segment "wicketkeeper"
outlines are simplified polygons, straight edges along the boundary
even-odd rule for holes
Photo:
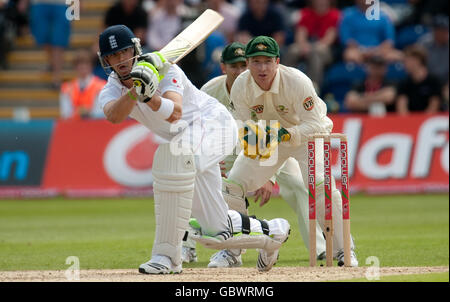
[[[242,122],[239,132],[242,149],[229,174],[228,179],[241,185],[246,193],[259,189],[291,157],[295,158],[299,164],[303,183],[307,184],[308,169],[307,165],[308,161],[307,143],[308,135],[318,133],[331,133],[333,125],[332,121],[327,117],[326,105],[317,94],[311,80],[303,73],[297,69],[279,64],[279,47],[274,39],[264,36],[259,36],[254,38],[247,44],[245,53],[248,64],[248,70],[242,73],[235,81],[231,90],[231,101],[235,107],[234,116]],[[338,261],[338,265],[343,265],[342,202],[340,192],[336,189],[334,177],[332,181],[332,193],[334,220],[333,255]],[[317,143],[316,154],[316,161],[318,165],[316,180],[316,200],[324,200],[323,179],[323,149]],[[320,226],[324,229],[324,202],[317,202],[317,213]],[[354,249],[354,244],[352,239],[351,266],[359,266]],[[309,240],[308,236],[303,236],[304,240]]]

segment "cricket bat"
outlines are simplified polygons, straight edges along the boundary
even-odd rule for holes
[[[187,27],[173,39],[163,48],[160,51],[170,63],[175,64],[197,47],[222,23],[224,19],[220,14],[213,10],[207,9],[191,24]]]

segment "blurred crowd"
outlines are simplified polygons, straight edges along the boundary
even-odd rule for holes
[[[194,84],[199,87],[212,78],[221,74],[220,65],[220,53],[225,45],[234,41],[245,43],[253,36],[264,35],[273,37],[281,47],[281,64],[300,69],[311,78],[319,94],[326,103],[330,112],[340,113],[355,112],[381,116],[391,111],[403,115],[412,112],[430,112],[449,111],[449,81],[448,77],[449,55],[448,0],[282,0],[118,0],[107,10],[99,33],[106,27],[117,24],[125,24],[140,38],[144,52],[159,50],[188,25],[206,8],[214,9],[224,16],[224,22],[201,46],[181,61],[180,65]],[[37,43],[47,51],[56,87],[61,87],[62,53],[68,46],[70,31],[67,22],[58,17],[58,10],[65,6],[65,0],[24,0],[10,1],[0,0],[0,54],[3,59],[9,43],[3,43],[24,32],[23,28],[28,25]],[[89,72],[76,66],[86,61],[86,52],[77,55],[78,60],[74,66],[78,76],[87,87],[94,78],[96,85],[107,78],[96,57],[97,41],[90,48],[91,60],[88,67]],[[46,28],[58,28],[52,38],[44,34]],[[1,60],[0,67],[7,68],[6,63]],[[95,95],[88,94],[94,99]]]

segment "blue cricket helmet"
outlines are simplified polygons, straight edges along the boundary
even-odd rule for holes
[[[133,39],[136,38],[134,34],[127,26],[123,25],[115,25],[109,27],[102,32],[99,37],[99,45],[100,55],[103,57],[114,53],[121,50],[134,46]]]
[[[104,57],[115,53],[122,50],[129,48],[134,47],[135,52],[134,54],[136,57],[141,55],[142,53],[139,37],[138,39],[131,30],[131,29],[124,25],[114,25],[107,28],[100,34],[99,39],[99,50],[98,55],[100,62],[102,66],[108,74],[111,72],[111,67],[105,62]]]

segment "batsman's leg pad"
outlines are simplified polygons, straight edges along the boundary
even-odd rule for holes
[[[194,240],[208,248],[215,249],[246,249],[250,248],[259,249],[263,249],[269,251],[273,251],[279,249],[284,242],[273,238],[283,234],[286,229],[287,220],[281,219],[275,219],[268,221],[255,219],[239,213],[230,209],[229,214],[232,225],[233,234],[227,233],[222,233],[215,236],[210,236],[202,235],[200,232],[192,237]],[[191,220],[191,226],[194,221]]]
[[[248,202],[245,197],[245,193],[242,186],[235,182],[226,178],[222,178],[222,192],[223,196],[229,207],[231,209],[243,214],[248,215]]]
[[[170,144],[161,144],[155,153],[152,171],[154,178],[154,192],[156,225],[155,238],[152,253],[152,255],[165,255],[171,258],[175,266],[181,264],[181,244],[190,219],[196,171],[195,167],[194,158],[190,150],[185,150],[179,155],[173,155],[170,150]]]

